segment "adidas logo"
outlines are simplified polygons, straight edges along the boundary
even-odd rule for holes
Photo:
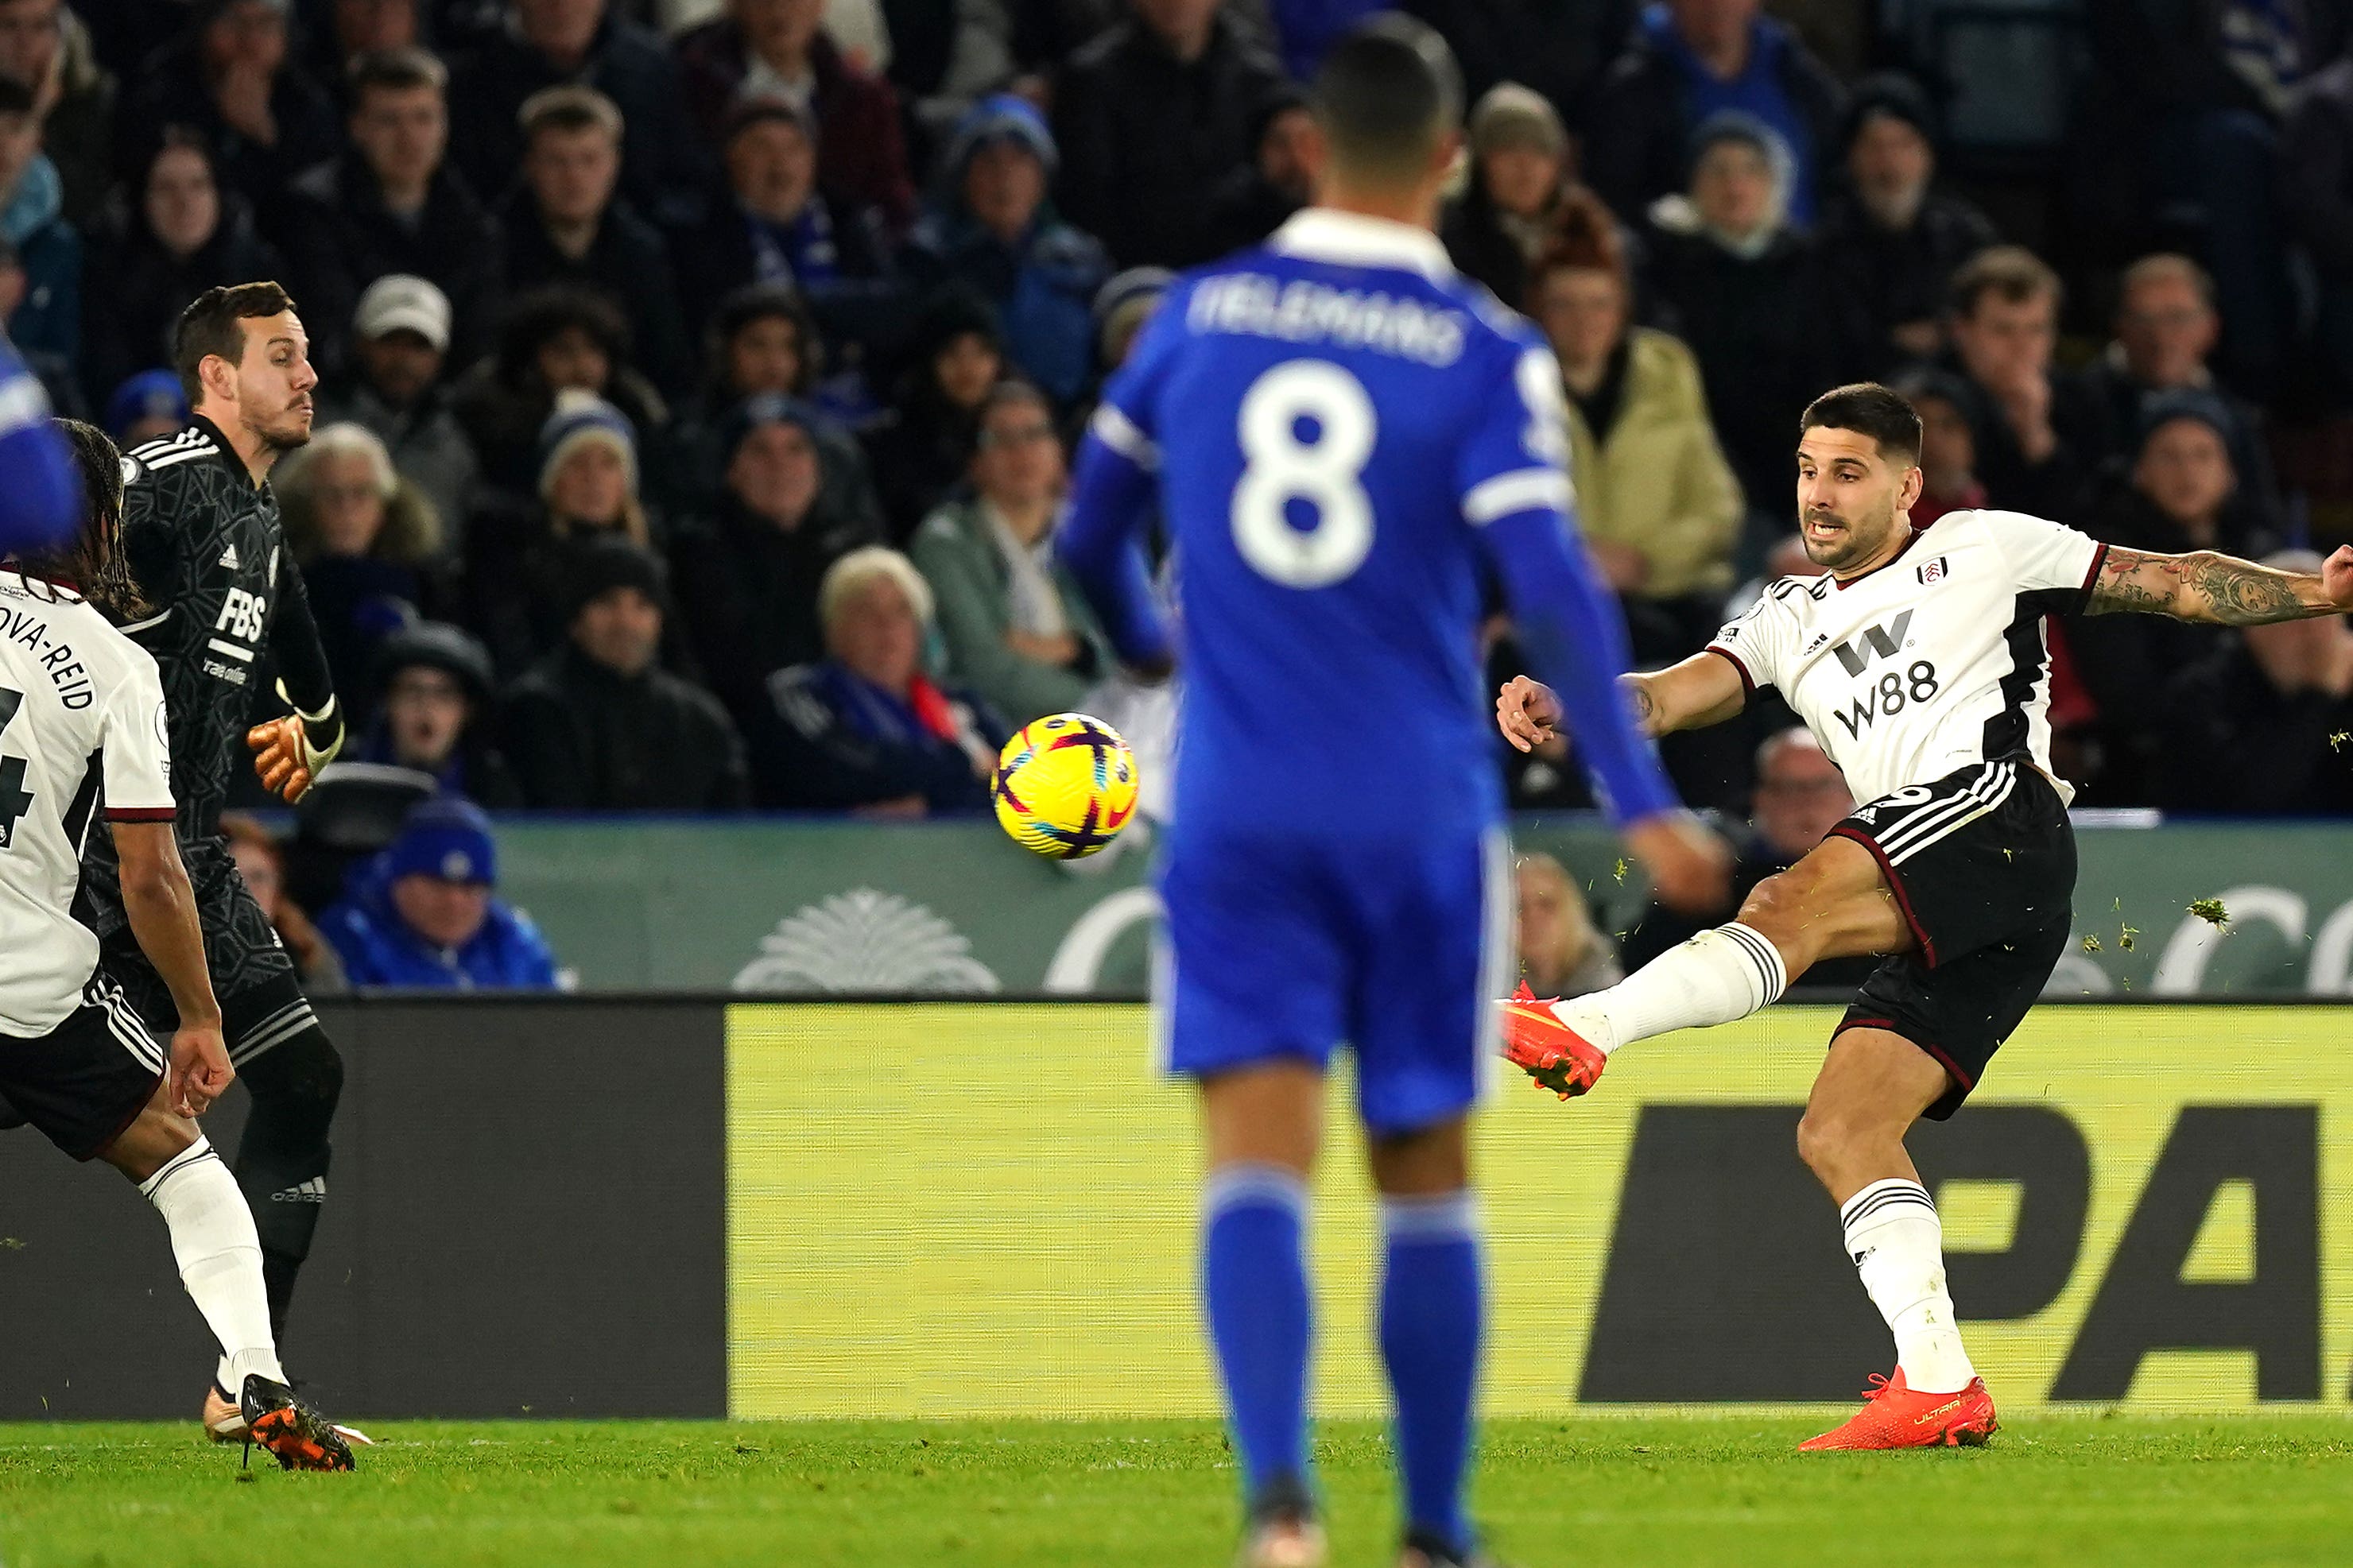
[[[1803,650],[1803,654],[1810,654],[1819,649],[1826,644],[1829,639],[1826,633],[1818,633],[1811,642]]]
[[[235,569],[240,564],[238,556],[233,542],[225,550],[219,559],[218,564],[222,567]]]
[[[270,1201],[274,1203],[301,1203],[323,1204],[327,1188],[323,1177],[309,1179],[295,1186],[270,1194]]]

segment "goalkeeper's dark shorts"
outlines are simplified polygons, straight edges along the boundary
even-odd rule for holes
[[[291,960],[269,919],[246,885],[226,849],[208,843],[192,847],[185,857],[195,894],[209,975],[223,1015],[225,1038],[231,1063],[238,1068],[310,1026],[315,1019]],[[167,987],[125,924],[100,939],[104,965],[151,1029],[166,1040],[177,1027],[177,1013]]]
[[[1831,832],[1861,843],[1876,858],[1917,945],[1915,951],[1890,957],[1867,979],[1837,1028],[1885,1028],[1912,1042],[1944,1066],[1952,1087],[1925,1112],[1936,1121],[1950,1117],[1973,1089],[1991,1058],[2039,997],[2069,942],[2077,857],[2064,803],[2048,777],[2023,758],[1968,766],[1928,785],[1907,787],[1862,806]]]

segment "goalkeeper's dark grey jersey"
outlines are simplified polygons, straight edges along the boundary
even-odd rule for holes
[[[151,613],[121,627],[158,665],[167,710],[171,775],[178,806],[176,836],[195,874],[217,847],[220,815],[237,771],[250,764],[245,733],[257,717],[284,710],[262,684],[267,651],[290,633],[309,642],[322,668],[301,577],[284,543],[276,499],[267,483],[257,485],[221,432],[199,416],[188,429],[134,447],[124,458],[123,548]],[[101,933],[120,924],[119,879],[108,836],[92,836],[86,885]]]

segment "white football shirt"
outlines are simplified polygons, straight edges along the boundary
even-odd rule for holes
[[[0,1034],[31,1038],[53,1030],[77,1009],[100,957],[97,937],[72,915],[85,836],[97,811],[112,820],[170,822],[175,814],[169,785],[164,703],[154,660],[70,590],[0,568]]]
[[[1911,535],[1892,562],[1845,583],[1830,576],[1778,579],[1708,647],[1739,668],[1746,688],[1776,687],[1847,776],[1854,798],[1864,803],[1982,762],[2029,759],[2072,802],[2072,787],[2051,773],[2048,716],[2050,663],[2043,618],[2077,612],[2087,603],[2106,547],[2078,531],[2015,511],[1969,510],[1949,513]]]

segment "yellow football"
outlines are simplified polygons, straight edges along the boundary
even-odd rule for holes
[[[1111,726],[1086,714],[1071,712],[1038,719],[1016,733],[1004,746],[991,785],[997,816],[1007,833],[1023,847],[1050,858],[1074,859],[1098,853],[1118,835],[1134,815],[1138,796],[1138,769],[1129,747]]]

